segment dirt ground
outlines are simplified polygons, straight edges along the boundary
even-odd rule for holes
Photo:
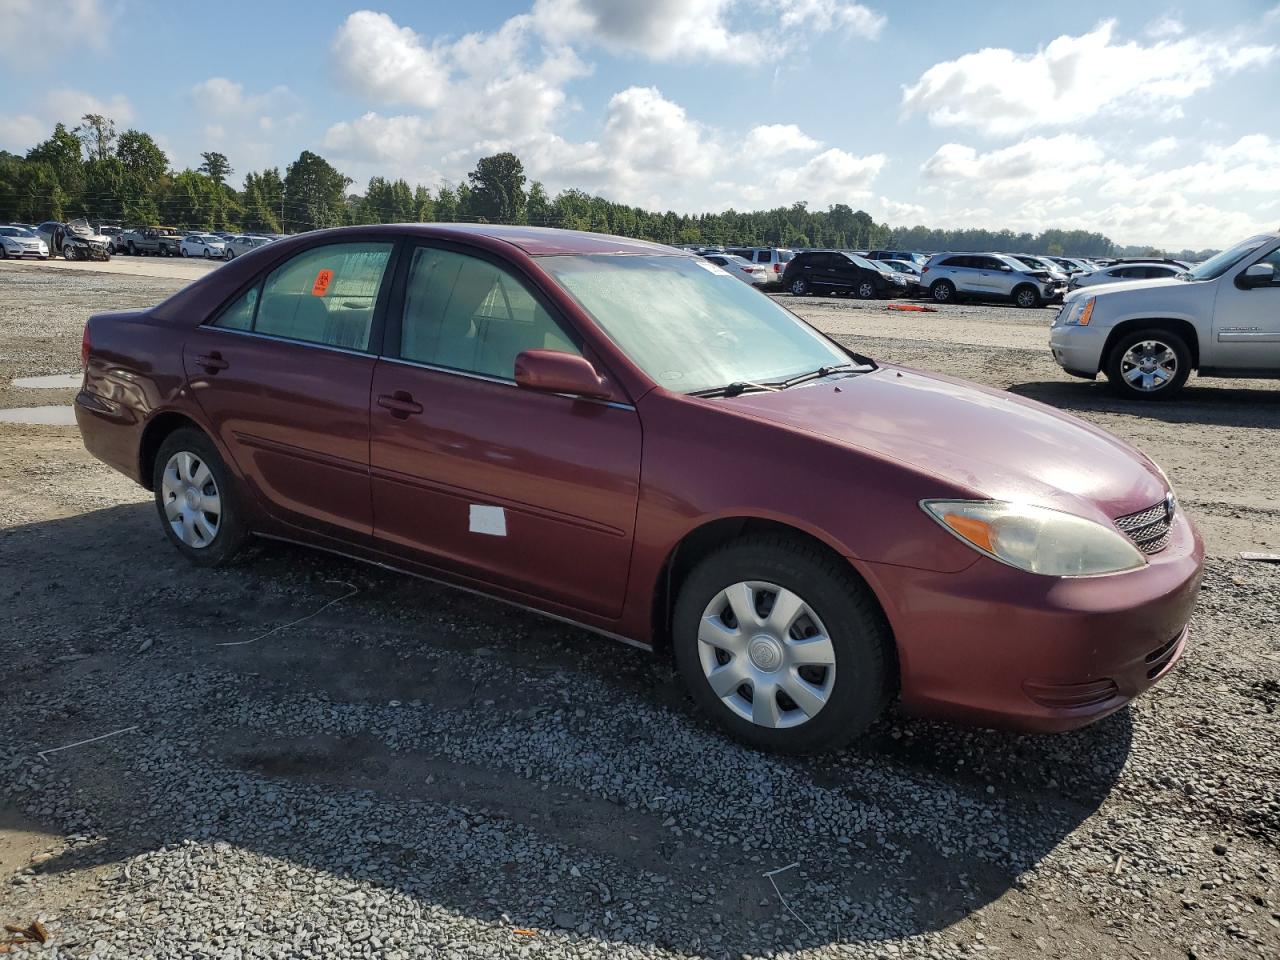
[[[209,573],[185,565],[162,537],[148,494],[86,455],[74,427],[0,424],[0,639],[5,679],[0,698],[0,926],[44,919],[54,943],[14,949],[70,957],[757,957],[1280,957],[1280,565],[1240,561],[1239,551],[1280,551],[1280,383],[1194,380],[1175,403],[1133,405],[1059,371],[1046,349],[1052,311],[958,304],[930,314],[895,314],[880,303],[781,296],[780,300],[861,353],[994,385],[1072,412],[1136,444],[1161,464],[1207,541],[1206,584],[1180,668],[1133,706],[1084,732],[1029,738],[889,716],[853,749],[812,761],[766,757],[730,744],[697,716],[666,661],[483,599],[296,548],[262,546],[236,567]],[[115,261],[92,270],[0,262],[0,409],[69,404],[75,391],[12,386],[13,378],[76,372],[82,325],[91,312],[151,305],[206,264]],[[111,733],[109,738],[41,756],[40,752]]]

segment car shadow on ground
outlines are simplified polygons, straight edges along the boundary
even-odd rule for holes
[[[583,940],[721,954],[884,939],[944,930],[997,898],[1023,896],[1020,875],[1043,860],[1099,808],[1122,773],[1134,733],[1127,710],[1083,731],[1052,737],[1026,737],[888,716],[857,747],[819,758],[778,758],[728,742],[693,712],[668,661],[491,601],[299,548],[270,545],[229,570],[190,567],[167,545],[150,505],[133,503],[0,532],[0,608],[15,621],[6,638],[6,704],[0,711],[0,769],[15,770],[0,793],[51,832],[90,835],[36,868],[39,875],[117,864],[139,854],[196,841],[231,853],[210,854],[200,888],[210,896],[226,883],[240,909],[252,908],[226,864],[235,855],[263,854],[285,868],[372,884],[421,907],[441,907],[511,937],[510,928],[562,928]],[[166,877],[118,871],[115,896],[163,902]],[[129,727],[136,730],[38,759],[37,752]],[[266,636],[268,630],[320,610],[313,618]],[[360,592],[322,610],[350,586]]]
[[[1093,382],[1085,380],[1024,382],[1008,386],[1009,391],[1067,411],[1084,412],[1106,412],[1155,418],[1170,423],[1183,423],[1280,428],[1280,389],[1233,386],[1230,381],[1190,381],[1175,399],[1156,401],[1130,400],[1115,394],[1103,378]]]

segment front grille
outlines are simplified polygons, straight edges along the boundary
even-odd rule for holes
[[[1115,519],[1116,526],[1145,554],[1154,554],[1168,546],[1175,506],[1171,498],[1142,511]]]
[[[1147,679],[1154,679],[1168,665],[1183,634],[1179,633],[1160,647],[1146,655],[1144,659],[1147,666]]]

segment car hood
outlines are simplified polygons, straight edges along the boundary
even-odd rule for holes
[[[1162,501],[1168,488],[1157,467],[1141,453],[1105,431],[1035,401],[947,377],[895,366],[884,366],[873,372],[769,393],[747,393],[728,401],[739,411],[861,451],[908,464],[923,473],[933,475],[973,497],[1034,504],[1103,520],[1138,512]]]
[[[1068,294],[1068,299],[1077,299],[1081,296],[1099,296],[1120,294],[1157,288],[1166,288],[1174,286],[1185,287],[1192,287],[1188,282],[1167,277],[1159,278],[1105,282],[1079,286]]]

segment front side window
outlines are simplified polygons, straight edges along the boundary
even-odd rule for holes
[[[392,247],[391,243],[344,243],[324,245],[302,252],[272,271],[262,284],[256,285],[225,309],[212,324],[218,327],[251,331],[265,335],[360,351],[368,350],[374,312]]]
[[[661,255],[581,255],[540,257],[539,265],[592,316],[599,327],[653,380],[670,390],[685,393],[724,386],[737,381],[770,382],[810,372],[819,367],[850,363],[848,355],[769,298],[721,271],[714,271],[692,258]]]
[[[400,358],[510,380],[518,354],[529,349],[551,349],[580,355],[580,349],[523,285],[504,269],[478,258],[446,250],[422,247],[414,253],[407,282],[401,335]]]
[[[1227,250],[1221,252],[1188,271],[1186,275],[1188,279],[1199,281],[1216,279],[1247,256],[1255,252],[1269,241],[1274,241],[1275,236],[1259,235],[1246,240]]]

